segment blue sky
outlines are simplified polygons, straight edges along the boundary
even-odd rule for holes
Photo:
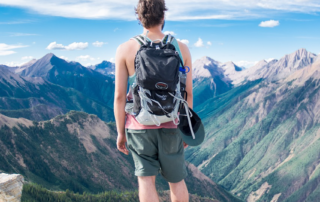
[[[166,14],[166,23],[164,31],[173,32],[177,38],[188,44],[194,61],[204,56],[208,56],[220,62],[232,61],[239,65],[250,66],[263,59],[279,58],[300,48],[304,48],[316,54],[320,54],[320,0],[267,0],[215,0],[200,0],[196,2],[185,0],[167,1],[167,6],[169,10]],[[129,0],[122,2],[111,0],[56,0],[54,3],[42,0],[0,0],[0,64],[12,65],[20,65],[34,58],[38,59],[50,52],[60,57],[79,62],[84,65],[97,64],[104,60],[113,60],[117,46],[132,37],[142,32],[142,28],[135,19],[134,10],[137,1]]]

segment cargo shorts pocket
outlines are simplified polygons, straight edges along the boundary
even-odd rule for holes
[[[149,156],[154,154],[155,147],[152,139],[152,134],[146,130],[138,130],[128,129],[127,134],[127,144],[130,149],[135,151],[138,155],[144,155]]]
[[[162,144],[163,152],[167,154],[175,154],[179,152],[181,148],[181,145],[183,148],[183,144],[182,139],[179,132],[179,129],[175,128],[162,128],[162,132],[160,135]]]

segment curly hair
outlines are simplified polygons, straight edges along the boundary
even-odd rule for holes
[[[138,16],[138,20],[139,20],[141,25],[147,29],[158,25],[162,23],[162,19],[164,18],[164,12],[168,10],[165,5],[165,1],[163,0],[139,0],[137,7],[135,8],[135,12]]]

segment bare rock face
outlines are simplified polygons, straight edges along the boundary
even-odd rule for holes
[[[1,173],[0,176],[0,202],[20,202],[21,200],[22,191],[24,179],[22,175],[18,174],[11,174]]]

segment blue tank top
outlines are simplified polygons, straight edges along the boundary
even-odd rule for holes
[[[177,38],[173,38],[172,43],[171,41],[172,45],[174,45],[179,54],[182,61],[184,61],[182,56],[181,51],[179,47],[179,45],[176,39]],[[128,85],[130,86],[134,83],[136,75],[135,72],[134,74],[128,77]],[[148,37],[146,38],[151,41]]]

